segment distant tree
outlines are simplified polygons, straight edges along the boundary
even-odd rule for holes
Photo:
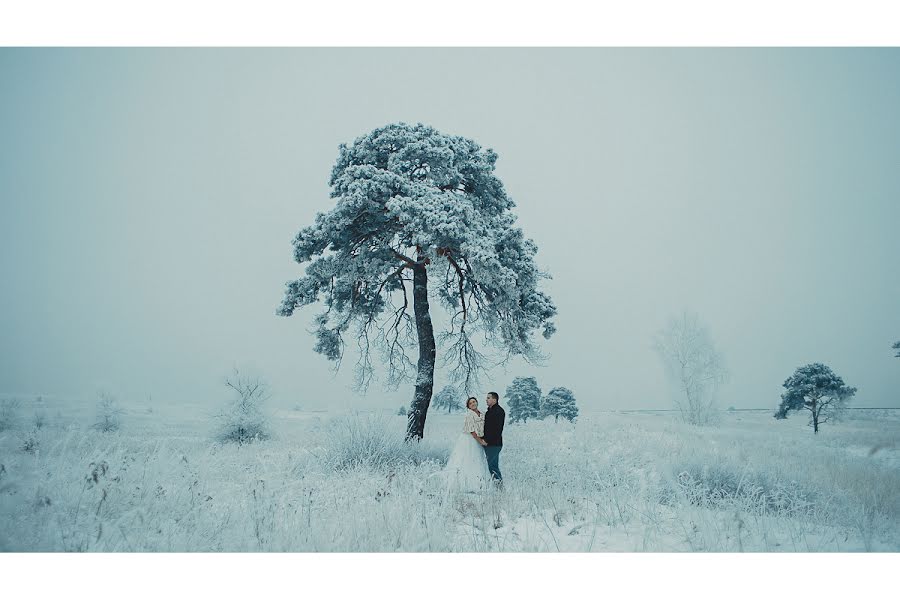
[[[227,405],[224,411],[216,416],[219,420],[219,428],[216,436],[218,441],[242,444],[270,438],[268,419],[262,408],[263,403],[271,397],[267,383],[257,376],[242,375],[237,368],[233,368],[233,374],[225,378],[225,385],[232,393],[232,399]]]
[[[555,387],[543,399],[541,405],[541,413],[543,417],[553,416],[556,423],[560,417],[573,422],[577,419],[578,411],[574,394],[570,389],[563,387]]]
[[[415,381],[406,439],[421,439],[433,391],[437,348],[429,299],[434,298],[449,312],[448,329],[438,336],[444,366],[452,365],[451,377],[464,382],[463,388],[471,390],[479,372],[491,366],[472,342],[477,331],[508,360],[513,356],[541,359],[532,334],[541,329],[545,338],[553,335],[556,308],[549,296],[538,290],[539,281],[550,276],[538,269],[534,259],[538,247],[516,227],[512,201],[494,172],[498,154],[465,137],[446,135],[424,124],[397,123],[378,128],[356,139],[350,147],[342,143],[330,177],[331,196],[337,203],[329,212],[316,214],[315,223],[302,229],[294,239],[294,259],[299,263],[309,263],[302,278],[287,283],[286,295],[276,313],[285,316],[322,298],[326,309],[315,317],[317,342],[314,349],[339,366],[345,349],[344,336],[348,329],[360,349],[356,384],[364,389],[375,374],[369,350],[380,349],[387,365],[387,382]],[[407,353],[412,346],[418,349],[418,361],[415,365]]]
[[[93,428],[102,432],[113,432],[118,430],[121,425],[121,416],[123,412],[119,406],[117,400],[113,394],[108,391],[103,390],[98,393],[99,400],[97,406],[97,416]]]
[[[526,423],[529,418],[536,419],[540,417],[541,391],[534,377],[516,377],[505,391],[506,401],[510,410],[510,423],[521,421]]]
[[[432,404],[438,409],[447,409],[448,414],[454,411],[462,411],[464,408],[464,400],[461,396],[461,393],[456,386],[450,385],[446,385],[433,399]]]
[[[405,405],[402,405],[398,410],[397,415],[400,416],[405,416],[409,413]]]
[[[821,363],[813,363],[799,368],[782,384],[786,391],[781,395],[782,401],[774,416],[779,419],[784,419],[791,410],[810,410],[810,424],[817,434],[820,425],[832,418],[854,395],[857,389],[845,385],[843,380],[828,367]]]
[[[900,341],[896,341],[892,346],[892,350],[893,349],[897,350],[897,354],[894,356],[900,358]]]
[[[716,348],[705,327],[701,325],[697,315],[685,311],[678,317],[671,318],[667,326],[656,335],[655,348],[663,362],[669,375],[676,381],[679,389],[675,402],[683,420],[696,425],[712,424],[718,415],[715,409],[715,390],[725,381],[727,374],[722,356]]]

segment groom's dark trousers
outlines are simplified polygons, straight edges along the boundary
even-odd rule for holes
[[[499,455],[502,449],[503,444],[502,433],[505,422],[505,410],[498,404],[488,408],[485,414],[484,433],[484,439],[487,444],[484,448],[490,473],[498,482],[502,482],[502,476],[499,467]]]
[[[492,477],[498,481],[502,481],[502,476],[499,467],[499,455],[502,449],[502,446],[486,446],[483,448],[486,455],[489,470]]]

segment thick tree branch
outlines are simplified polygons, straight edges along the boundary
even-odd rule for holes
[[[414,260],[400,253],[394,249],[390,248],[391,252],[398,258],[402,260],[410,267],[414,267],[418,264]]]
[[[405,269],[411,267],[408,265],[403,263],[397,270],[393,272],[380,284],[378,289],[377,294],[380,295],[384,286],[389,280],[398,275]],[[401,285],[402,283],[402,277],[401,279]]]
[[[462,313],[462,321],[461,330],[465,328],[467,317],[467,309],[464,291],[464,275],[462,270],[452,256],[451,252],[448,248],[444,253],[450,263],[456,270],[458,277],[458,283],[459,295],[461,303]]]

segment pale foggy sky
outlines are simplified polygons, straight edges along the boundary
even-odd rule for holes
[[[269,378],[279,405],[370,407],[408,404],[413,386],[386,393],[377,384],[361,399],[348,388],[356,355],[348,354],[341,375],[333,380],[329,362],[312,351],[311,306],[288,318],[274,316],[286,282],[302,274],[289,243],[299,229],[332,204],[327,183],[340,144],[390,122],[429,123],[443,132],[469,137],[499,153],[497,173],[518,206],[519,224],[539,245],[538,263],[555,276],[545,287],[559,307],[558,333],[542,347],[552,355],[545,369],[515,364],[482,386],[502,393],[514,375],[535,375],[543,389],[568,385],[584,408],[667,408],[669,387],[650,343],[669,315],[687,307],[700,315],[724,354],[732,375],[719,404],[775,409],[784,379],[802,364],[821,360],[858,388],[857,406],[900,406],[900,363],[889,346],[900,337],[900,163],[900,51],[890,50],[379,49],[205,50],[2,50],[0,54],[0,340],[0,393],[46,393],[89,399],[99,385],[111,387],[126,401],[152,394],[155,402],[218,403],[225,395],[220,381],[233,364],[246,365]]]

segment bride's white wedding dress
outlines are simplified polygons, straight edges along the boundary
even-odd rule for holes
[[[479,415],[470,409],[466,409],[463,431],[458,437],[447,463],[445,470],[448,488],[457,491],[476,491],[482,489],[490,480],[490,475],[485,454],[480,444],[472,436],[470,432],[474,432],[482,438],[484,434],[484,414]]]

